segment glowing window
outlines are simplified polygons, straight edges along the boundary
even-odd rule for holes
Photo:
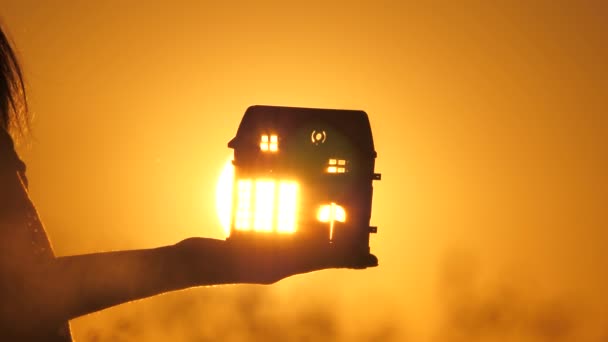
[[[321,222],[330,223],[329,239],[332,240],[333,236],[335,222],[346,222],[346,213],[343,207],[332,202],[331,204],[325,205],[321,205],[317,213],[317,219]]]
[[[269,149],[269,139],[268,135],[262,135],[260,145],[260,149],[263,151],[268,151]]]
[[[269,149],[271,152],[275,152],[278,151],[278,139],[277,135],[271,135],[270,138],[270,142]]]
[[[330,173],[345,173],[346,171],[346,167],[347,161],[343,159],[338,159],[330,158],[328,162],[327,172]]]
[[[280,233],[291,233],[295,232],[296,228],[297,215],[296,208],[296,201],[298,189],[297,183],[293,182],[281,182],[279,185],[278,208],[277,216],[277,231]]]
[[[285,234],[294,233],[297,229],[297,209],[298,183],[291,181],[278,181],[266,179],[253,180],[241,180],[237,181],[237,196],[234,224],[234,229],[242,231],[248,231],[253,230],[257,232],[276,232]]]
[[[272,231],[273,216],[275,188],[275,181],[268,181],[258,180],[255,184],[255,200],[254,231]]]
[[[318,145],[324,143],[327,137],[327,135],[325,131],[321,131],[313,130],[311,134],[311,142],[316,145]]]
[[[235,224],[235,228],[239,230],[251,230],[251,196],[252,184],[251,180],[239,180],[237,183],[237,198],[236,209]]]
[[[272,135],[262,135],[261,138],[260,145],[260,149],[264,152],[277,152],[278,150],[278,136],[274,134]]]
[[[333,221],[344,222],[346,221],[346,213],[343,207],[334,203],[326,205],[322,205],[319,209],[317,215],[317,219],[321,222],[329,222]]]

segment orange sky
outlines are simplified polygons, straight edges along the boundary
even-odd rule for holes
[[[225,145],[232,138],[247,106],[255,104],[361,109],[369,113],[378,153],[377,168],[384,178],[376,184],[372,223],[380,227],[371,244],[380,261],[380,268],[362,271],[327,271],[293,278],[269,287],[244,286],[187,290],[118,307],[72,321],[76,340],[188,340],[203,336],[223,336],[223,340],[260,339],[260,331],[283,331],[291,337],[339,340],[436,341],[484,340],[597,341],[606,337],[607,228],[608,44],[607,7],[596,2],[534,2],[534,6],[518,3],[470,2],[401,5],[397,2],[311,2],[287,5],[283,2],[231,2],[221,5],[197,1],[68,1],[0,0],[0,20],[16,45],[24,66],[34,118],[32,143],[19,149],[28,165],[32,194],[58,255],[168,245],[193,235],[222,238],[222,230],[215,216],[214,189],[220,169],[231,151]],[[239,332],[225,335],[228,326]]]

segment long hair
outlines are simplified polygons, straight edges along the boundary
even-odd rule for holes
[[[22,72],[15,53],[6,35],[0,26],[0,128],[8,131],[12,131],[19,134],[24,134],[29,127],[28,109],[25,86]]]

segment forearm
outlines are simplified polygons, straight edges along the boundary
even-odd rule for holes
[[[147,297],[169,291],[200,285],[210,285],[234,282],[230,264],[227,258],[223,241],[209,240],[208,247],[196,257],[203,260],[195,260],[181,244],[153,249],[112,252],[62,257],[55,259],[51,267],[46,268],[48,283],[42,285],[42,299],[51,299],[55,306],[54,310],[58,309],[64,317],[73,318],[122,303]]]
[[[31,215],[37,215],[18,173],[0,175],[0,188],[8,195],[0,197],[0,254],[0,280],[18,289],[15,293],[17,306],[10,310],[16,315],[34,316],[49,320],[72,318],[122,303],[173,290],[199,285],[209,285],[235,282],[230,253],[224,241],[199,238],[196,248],[186,243],[153,249],[124,251],[80,255],[46,259],[33,259],[30,230],[35,229],[44,229],[36,219],[37,227],[31,227]]]

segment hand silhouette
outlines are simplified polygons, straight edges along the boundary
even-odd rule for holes
[[[270,284],[290,276],[324,269],[337,268],[345,268],[358,269],[378,266],[378,260],[374,255],[368,254],[361,257],[353,258],[351,254],[332,247],[328,244],[320,245],[313,247],[295,243],[287,243],[228,241],[203,238],[189,238],[175,245],[182,251],[182,258],[196,274],[191,275],[198,278],[194,281],[201,284],[218,283],[243,283]]]

